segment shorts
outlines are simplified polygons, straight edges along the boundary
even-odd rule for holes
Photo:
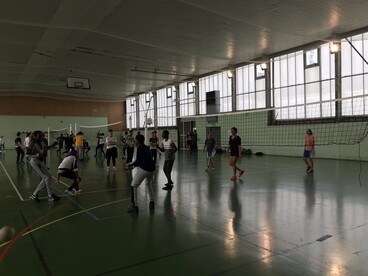
[[[216,152],[214,151],[216,150],[208,150],[207,153],[207,158],[213,158],[214,157]]]
[[[306,158],[311,158],[311,151],[308,150],[304,150],[304,152],[303,157]]]

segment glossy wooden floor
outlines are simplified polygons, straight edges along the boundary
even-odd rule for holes
[[[44,197],[40,204],[27,199],[39,181],[28,164],[20,165],[15,164],[15,151],[9,150],[4,154],[0,154],[0,226],[9,225],[14,227],[19,238],[0,246],[1,262],[0,275],[335,275],[368,275],[368,163],[328,160],[316,160],[315,174],[307,175],[301,158],[254,156],[242,158],[240,165],[247,173],[235,183],[230,180],[231,174],[226,155],[216,155],[216,171],[205,173],[205,153],[180,152],[173,169],[174,188],[170,193],[161,189],[166,180],[162,170],[162,159],[153,181],[156,205],[154,213],[149,212],[147,194],[144,184],[139,187],[139,215],[132,215],[125,212],[130,205],[130,189],[131,173],[123,170],[123,160],[119,157],[118,172],[107,172],[105,166],[106,162],[102,157],[94,158],[91,150],[89,159],[80,163],[83,193],[77,197],[63,195],[62,201],[50,204]],[[59,159],[54,150],[50,154],[50,171],[55,175]],[[64,184],[56,188],[61,195],[70,181],[65,180]]]

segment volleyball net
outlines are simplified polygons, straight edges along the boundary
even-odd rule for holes
[[[208,132],[215,133],[221,144],[227,146],[231,128],[236,127],[243,143],[248,146],[286,146],[294,147],[304,146],[304,138],[307,129],[311,129],[316,138],[316,145],[352,145],[362,142],[366,137],[368,133],[368,96],[353,97],[298,105],[291,105],[275,108],[208,115],[191,116],[182,117],[180,121],[194,121],[198,134],[202,136]]]
[[[108,130],[113,126],[120,126],[120,130],[123,122],[119,121],[114,123],[102,125],[79,125],[79,131],[81,131],[86,139],[89,143],[89,145],[94,145],[94,141],[96,145],[97,143],[97,134],[104,134],[105,137],[109,136],[108,135]],[[119,139],[120,132],[119,131],[117,135],[115,130],[115,137]]]

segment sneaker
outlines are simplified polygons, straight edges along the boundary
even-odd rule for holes
[[[164,190],[169,190],[167,191],[171,190],[170,191],[173,189],[173,185],[169,184],[171,185],[168,185],[162,188]]]
[[[239,174],[239,178],[240,177],[244,174],[244,170],[241,170]]]
[[[116,167],[114,165],[113,170],[116,171]]]
[[[154,210],[155,209],[155,205],[154,201],[150,201],[149,204],[149,208],[150,210]]]
[[[74,189],[71,191],[70,190],[66,189],[64,192],[67,194],[71,195],[75,195],[76,194],[72,192],[73,190],[74,192]]]
[[[128,209],[128,213],[138,213],[139,211],[139,210],[138,206],[134,205],[133,205]]]
[[[211,169],[208,167],[204,170],[207,172]]]
[[[49,202],[50,201],[58,201],[62,198],[54,194],[53,193],[51,198],[49,196]],[[52,200],[50,200],[51,199],[52,197]]]
[[[307,166],[306,172],[308,172],[309,171],[311,167],[309,166]]]
[[[29,199],[36,201],[36,202],[40,202],[41,201],[38,196],[38,195],[39,194],[35,195],[32,193],[29,197]]]
[[[75,192],[75,194],[80,194],[82,191],[82,189],[77,190],[73,189]]]
[[[232,177],[231,178],[232,181],[236,181],[237,177],[235,175]]]
[[[216,169],[213,167],[212,166],[210,170],[213,171]]]
[[[108,173],[110,170],[110,168],[108,166],[107,169]]]

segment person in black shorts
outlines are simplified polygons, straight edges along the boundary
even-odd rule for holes
[[[239,171],[239,177],[241,177],[244,173],[244,171],[237,167],[237,162],[239,158],[241,155],[241,139],[237,134],[237,129],[238,128],[235,127],[231,128],[231,135],[229,138],[229,151],[230,153],[229,164],[233,169],[233,175],[231,179],[232,181],[236,181],[237,177],[235,172]]]

